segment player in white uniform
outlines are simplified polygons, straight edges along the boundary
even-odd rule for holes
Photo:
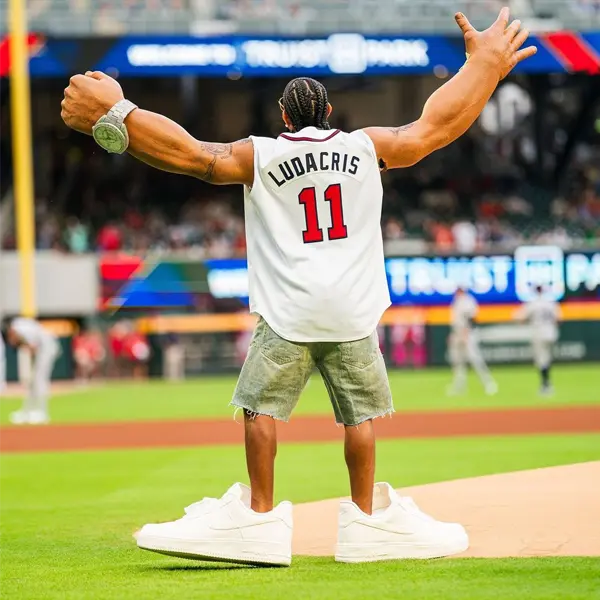
[[[550,378],[550,372],[552,361],[552,351],[559,337],[560,308],[558,303],[544,297],[544,288],[539,285],[536,289],[537,296],[522,306],[517,313],[516,318],[521,321],[526,321],[530,324],[532,336],[531,343],[534,363],[539,371],[541,381],[540,394],[544,396],[553,395],[553,389]]]
[[[418,120],[404,127],[373,127],[351,133],[330,130],[328,120],[331,109],[324,86],[306,77],[289,82],[279,103],[288,133],[273,139],[255,137],[229,144],[201,143],[167,118],[138,108],[126,100],[117,81],[99,72],[73,76],[62,104],[62,118],[70,127],[93,136],[108,151],[129,153],[154,167],[199,178],[213,184],[244,184],[251,308],[260,318],[232,401],[244,409],[247,462],[251,486],[234,485],[220,500],[208,500],[188,507],[185,518],[170,523],[145,525],[136,538],[139,547],[156,551],[263,564],[291,564],[291,505],[285,502],[273,508],[274,463],[276,451],[276,419],[287,420],[312,369],[316,366],[323,376],[337,419],[345,425],[345,454],[353,502],[342,502],[336,559],[349,562],[449,555],[465,549],[469,541],[461,525],[441,523],[423,516],[411,501],[399,498],[387,484],[374,485],[375,446],[372,419],[392,411],[391,395],[375,329],[389,301],[384,268],[380,223],[382,198],[379,170],[408,167],[462,135],[476,119],[500,81],[519,61],[536,52],[533,48],[519,50],[528,35],[518,21],[508,24],[508,9],[503,9],[494,25],[478,33],[461,13],[456,17],[465,37],[469,59],[460,72],[431,96]]]
[[[486,394],[493,395],[497,393],[498,387],[489,370],[481,353],[475,322],[479,307],[474,297],[465,290],[459,288],[456,292],[451,307],[451,331],[448,341],[448,354],[453,370],[453,382],[449,390],[450,395],[465,393],[467,381],[467,364],[470,364],[478,376],[485,390]]]
[[[11,422],[15,424],[43,424],[49,422],[48,406],[51,377],[54,365],[59,353],[59,347],[56,337],[35,320],[27,318],[15,318],[10,323],[7,334],[9,343],[16,347],[27,347],[31,353],[33,361],[33,367],[27,395],[23,403],[22,409],[11,414]]]

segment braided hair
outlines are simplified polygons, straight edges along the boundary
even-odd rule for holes
[[[313,79],[304,77],[291,80],[286,86],[281,100],[283,107],[291,122],[294,132],[309,126],[313,126],[319,129],[331,129],[328,120],[328,98],[326,88],[319,82]]]

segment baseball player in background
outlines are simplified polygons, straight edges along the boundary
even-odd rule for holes
[[[484,387],[486,394],[493,395],[497,393],[498,387],[489,370],[481,353],[475,325],[475,321],[479,308],[476,299],[464,289],[458,287],[451,305],[451,332],[448,339],[448,350],[449,360],[453,370],[453,382],[448,391],[449,395],[461,394],[466,391],[467,381],[467,365],[470,364],[477,374]]]
[[[21,410],[12,413],[10,419],[13,424],[44,424],[49,422],[48,405],[51,377],[54,365],[59,353],[59,345],[57,339],[36,320],[27,318],[15,318],[10,323],[7,333],[8,342],[13,346],[27,348],[31,353],[33,365],[28,392],[23,403]]]
[[[541,380],[540,393],[543,397],[553,395],[553,389],[550,379],[550,372],[552,361],[553,348],[559,337],[560,306],[557,302],[544,297],[544,291],[542,286],[537,286],[535,297],[524,305],[517,311],[516,320],[530,323],[532,336],[531,341],[534,363],[539,371]]]

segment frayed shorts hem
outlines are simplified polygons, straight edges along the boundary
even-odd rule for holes
[[[339,419],[336,419],[336,424],[346,426],[348,427],[357,426],[367,421],[388,416],[392,416],[395,411],[393,407],[380,411],[372,415],[365,416],[353,422],[345,422]]]
[[[278,421],[286,423],[290,421],[290,416],[284,417],[272,413],[268,411],[257,410],[247,404],[233,400],[229,405],[233,407],[237,410],[239,409],[243,410],[249,414],[252,418],[259,416],[268,416]]]

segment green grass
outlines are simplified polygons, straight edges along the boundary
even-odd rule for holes
[[[90,563],[64,564],[60,555],[55,556],[57,563],[49,576],[26,585],[17,578],[5,578],[5,588],[11,598],[22,600],[117,600],[202,598],[208,600],[288,599],[343,600],[401,598],[405,600],[594,600],[600,598],[597,579],[600,559],[590,558],[466,559],[419,562],[413,561],[352,565],[337,564],[331,559],[300,557],[295,559],[291,569],[260,569],[201,563],[184,564],[170,560],[157,561],[139,554],[124,563],[120,552],[106,553],[99,557],[96,548],[84,548]],[[105,561],[98,569],[98,559]]]
[[[273,599],[278,598],[406,598],[497,598],[503,600],[531,598],[595,598],[599,562],[594,559],[459,560],[347,566],[334,564],[331,559],[297,559],[290,570],[269,570],[200,565],[137,551],[129,534],[145,522],[179,517],[183,506],[205,495],[219,495],[235,480],[245,480],[242,447],[201,448],[189,449],[5,455],[1,457],[0,513],[3,557],[0,578],[3,597],[23,599],[90,600],[213,598]],[[378,448],[378,477],[399,485],[410,485],[468,476],[600,459],[600,434],[570,436],[544,436],[382,441]],[[303,445],[283,444],[278,457],[277,496],[299,502],[348,494],[341,447],[336,443]]]
[[[157,381],[138,383],[112,383],[55,397],[50,405],[53,422],[93,422],[154,419],[229,418],[233,411],[228,405],[235,385],[235,378],[228,376],[191,380],[180,383]],[[556,397],[540,400],[537,394],[537,374],[532,367],[503,367],[494,371],[500,386],[500,394],[491,398],[485,396],[478,381],[471,375],[468,395],[448,398],[444,392],[451,378],[447,369],[419,371],[390,371],[390,378],[396,410],[423,410],[574,405],[600,403],[600,370],[597,365],[566,365],[554,367]],[[331,414],[330,404],[320,378],[314,377],[303,394],[295,414]],[[19,407],[20,401],[16,399],[5,399],[0,402],[0,423],[7,423],[9,413]]]

